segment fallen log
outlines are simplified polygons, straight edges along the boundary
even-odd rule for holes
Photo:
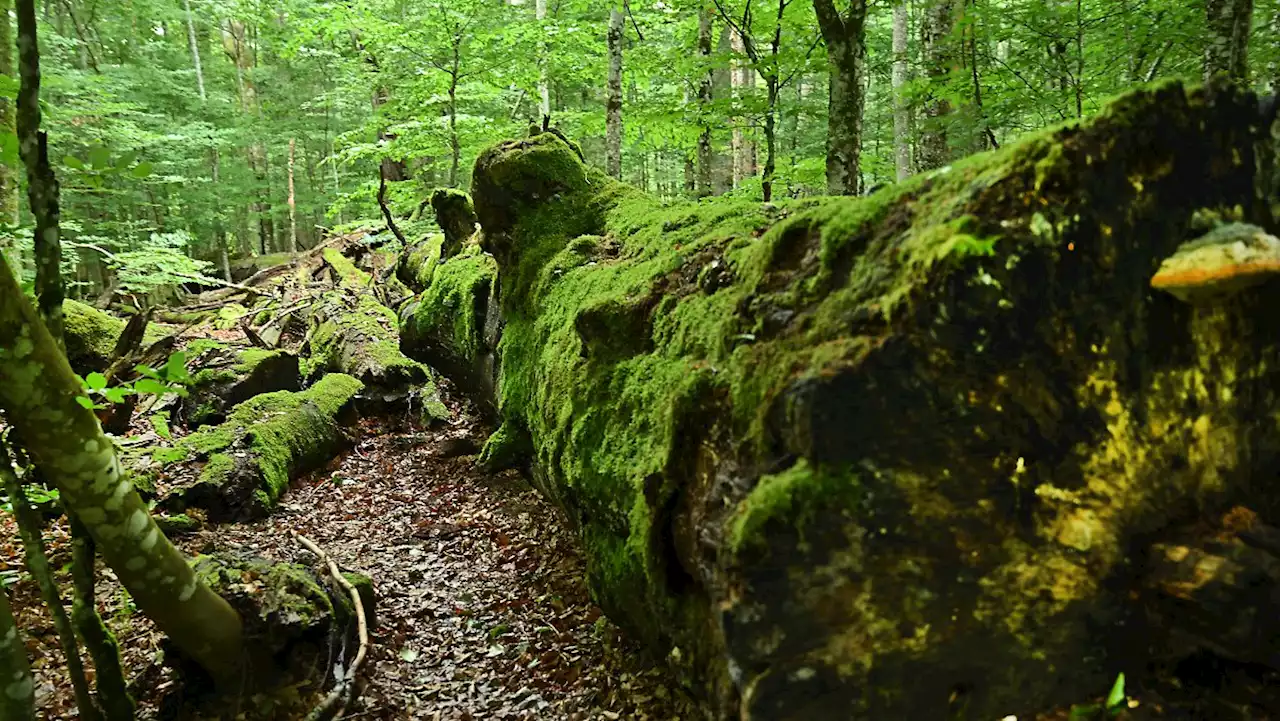
[[[1262,283],[1206,305],[1190,305],[1149,286],[1162,261],[1198,234],[1198,208],[1274,229],[1261,188],[1270,156],[1256,151],[1274,121],[1249,94],[1230,89],[1195,90],[1168,84],[1129,94],[1096,117],[886,188],[870,198],[823,198],[764,205],[736,200],[663,204],[584,166],[575,150],[551,132],[500,144],[478,157],[472,187],[483,247],[496,259],[503,323],[498,391],[504,433],[527,440],[535,485],[564,509],[582,536],[592,593],[608,612],[676,665],[719,717],[741,719],[914,719],[1022,717],[1094,697],[1121,671],[1143,668],[1143,646],[1112,632],[1138,615],[1132,549],[1160,542],[1161,529],[1235,505],[1274,509],[1257,482],[1280,452],[1272,369],[1280,368],[1280,283]],[[485,324],[456,320],[472,314],[479,286],[445,272],[460,256],[439,264],[407,322],[406,340],[474,361]]]
[[[193,373],[188,395],[179,403],[178,412],[183,424],[189,428],[223,422],[228,412],[240,403],[258,395],[278,391],[298,391],[302,387],[298,356],[288,351],[253,348],[235,348],[215,341],[201,340],[189,344],[186,350]]]
[[[64,339],[69,360],[74,370],[82,374],[94,371],[105,371],[116,355],[116,346],[126,326],[125,321],[87,304],[72,300],[66,300],[63,305],[65,322]],[[154,324],[147,324],[140,343],[149,344],[163,338],[163,331]]]
[[[150,475],[161,474],[176,479],[161,495],[160,506],[169,513],[180,513],[189,508],[204,508],[213,522],[260,516],[272,508],[293,478],[330,460],[347,442],[342,429],[364,384],[350,376],[331,373],[303,392],[278,391],[254,396],[235,407],[220,425],[203,427],[169,447],[152,449]]]

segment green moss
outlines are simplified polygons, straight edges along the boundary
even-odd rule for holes
[[[125,327],[125,322],[93,307],[74,300],[65,300],[64,305],[64,326],[67,355],[74,368],[83,373],[89,370],[103,370],[112,357],[115,344]]]
[[[425,291],[418,295],[411,304],[414,311],[404,319],[404,334],[411,344],[416,344],[417,339],[430,338],[447,346],[443,350],[462,362],[474,363],[478,355],[482,330],[477,310],[477,305],[487,300],[498,268],[491,256],[483,253],[477,245],[466,245],[459,255],[436,267]]]
[[[510,420],[505,422],[488,438],[481,451],[478,461],[479,465],[487,471],[493,472],[517,466],[527,460],[530,452],[530,447],[528,433],[515,422]]]
[[[261,479],[264,507],[270,507],[287,486],[292,475],[327,459],[341,438],[336,418],[364,386],[355,378],[340,374],[329,374],[304,392],[280,391],[258,395],[238,405],[220,425],[203,428],[183,439],[178,446],[189,457],[208,457],[199,482],[218,488],[246,465]],[[242,439],[249,439],[249,454],[239,465],[228,451]]]
[[[224,330],[234,328],[240,323],[242,319],[249,315],[250,311],[242,305],[238,303],[230,303],[219,308],[217,318],[214,322],[215,329]]]
[[[400,255],[396,270],[398,278],[410,289],[419,292],[429,287],[437,264],[440,258],[444,237],[441,233],[436,233],[415,244]]]
[[[337,273],[342,283],[350,284],[359,287],[366,287],[372,282],[369,275],[355,266],[352,261],[335,248],[325,248],[323,252],[324,259]]]

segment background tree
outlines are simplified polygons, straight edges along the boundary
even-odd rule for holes
[[[863,110],[865,102],[865,36],[868,7],[865,0],[850,0],[848,9],[841,13],[832,0],[814,0],[814,7],[826,47],[828,59],[828,121],[826,162],[827,190],[829,194],[857,194],[859,189]]]

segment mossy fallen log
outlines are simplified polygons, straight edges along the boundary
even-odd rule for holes
[[[1262,484],[1280,455],[1275,378],[1280,369],[1280,283],[1265,283],[1207,305],[1190,305],[1149,286],[1162,261],[1197,234],[1195,211],[1207,208],[1273,229],[1259,180],[1270,123],[1253,96],[1230,89],[1188,91],[1170,83],[1131,93],[1097,116],[893,186],[869,198],[820,198],[764,205],[736,200],[664,205],[584,167],[574,150],[549,132],[495,146],[477,159],[472,190],[485,248],[496,258],[504,323],[498,390],[504,427],[528,433],[535,484],[568,512],[583,539],[592,591],[607,611],[674,663],[720,717],[740,719],[918,719],[1023,717],[1097,697],[1119,672],[1141,673],[1148,655],[1170,650],[1177,628],[1148,625],[1141,607],[1142,555],[1170,527],[1237,504],[1254,509],[1274,524],[1280,508]],[[475,343],[473,323],[451,331],[458,347]],[[426,323],[454,321],[439,303]]]
[[[301,381],[298,356],[287,351],[247,347],[234,348],[210,339],[192,342],[186,349],[190,364],[197,369],[193,374],[188,397],[181,399],[179,414],[185,426],[192,428],[225,420],[227,412],[240,403],[260,394],[278,391],[298,391],[301,387]]]
[[[354,377],[331,373],[303,392],[278,391],[254,396],[235,407],[222,424],[204,427],[177,442],[174,447],[152,450],[151,459],[171,475],[176,475],[178,464],[191,470],[193,477],[176,485],[165,493],[160,505],[173,514],[192,507],[206,509],[212,522],[259,516],[272,508],[293,478],[330,460],[345,444],[344,423],[364,385]]]
[[[313,328],[308,341],[310,351],[303,373],[313,376],[321,372],[343,373],[356,377],[369,386],[392,391],[407,391],[415,386],[431,385],[430,369],[401,353],[399,328],[395,312],[381,303],[372,291],[372,278],[335,249],[325,249],[323,258],[337,276],[336,289],[325,294],[312,306]]]
[[[466,244],[452,257],[444,261],[432,263],[421,292],[400,306],[401,349],[408,355],[425,363],[458,382],[477,399],[484,409],[491,413],[495,399],[496,353],[501,321],[495,295],[496,262],[480,249],[478,242],[473,241]],[[410,253],[432,255],[431,247],[438,249],[443,239],[437,236],[412,249]]]

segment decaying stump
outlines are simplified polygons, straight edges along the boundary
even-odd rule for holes
[[[188,396],[181,401],[179,411],[183,424],[189,428],[225,421],[227,412],[242,402],[261,394],[277,391],[297,391],[301,389],[301,381],[298,356],[286,350],[270,350],[248,347],[236,348],[212,341],[196,341],[187,347],[189,362],[197,369],[193,374]]]
[[[477,159],[472,190],[484,248],[496,259],[503,328],[497,390],[504,430],[525,434],[536,485],[564,508],[580,530],[594,595],[611,614],[674,663],[721,717],[747,719],[916,719],[1021,717],[1099,696],[1121,670],[1140,674],[1147,646],[1164,645],[1181,620],[1142,625],[1146,647],[1116,629],[1137,628],[1149,580],[1137,565],[1178,541],[1171,530],[1242,504],[1275,524],[1280,507],[1266,486],[1280,452],[1276,391],[1280,360],[1280,283],[1261,283],[1206,305],[1191,305],[1149,286],[1162,261],[1197,234],[1191,218],[1200,208],[1268,228],[1256,145],[1267,140],[1271,122],[1253,96],[1232,90],[1189,91],[1170,83],[1124,96],[1099,116],[892,186],[869,198],[823,198],[764,205],[736,200],[663,204],[586,167],[571,147],[549,132],[496,145]],[[488,257],[468,251],[435,266],[426,290],[404,312],[406,349],[432,361],[451,355],[468,369],[488,343],[474,311],[494,281],[475,281]],[[1236,634],[1191,635],[1191,647],[1208,654],[1220,642],[1254,663],[1275,664],[1274,649]]]

